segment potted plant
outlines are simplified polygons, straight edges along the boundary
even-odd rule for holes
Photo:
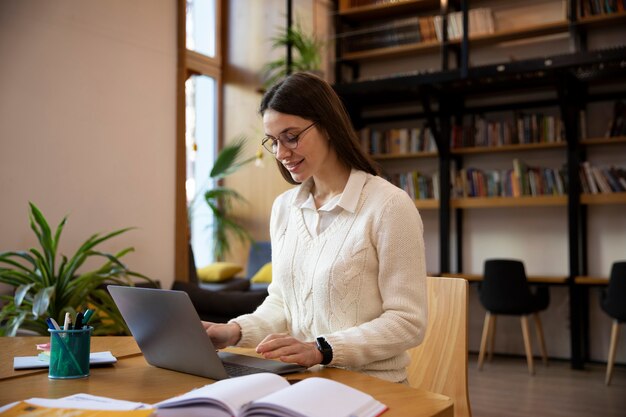
[[[230,144],[226,146],[219,152],[209,175],[209,179],[192,200],[189,205],[188,214],[190,223],[198,197],[201,196],[209,207],[213,217],[211,225],[214,245],[212,249],[215,260],[223,260],[231,248],[229,237],[234,236],[243,243],[253,242],[252,237],[245,228],[231,213],[235,202],[246,203],[245,198],[235,190],[222,185],[222,179],[235,172],[248,163],[253,162],[260,166],[263,154],[260,150],[252,157],[242,159],[246,141],[245,136],[240,136]]]
[[[279,28],[279,34],[272,38],[272,49],[281,48],[285,48],[290,44],[292,48],[292,63],[291,70],[294,72],[298,71],[321,72],[321,51],[325,43],[314,35],[306,34],[298,21],[295,25],[287,29],[283,28]],[[264,85],[266,88],[272,85],[287,75],[287,62],[286,57],[282,57],[266,64],[263,68],[264,78],[265,78]]]
[[[136,272],[129,270],[119,259],[135,249],[128,247],[114,254],[99,251],[95,248],[102,243],[129,230],[129,228],[120,229],[104,235],[94,234],[87,239],[71,257],[57,254],[60,238],[68,217],[63,218],[53,233],[45,217],[34,204],[30,203],[30,225],[39,242],[40,248],[31,248],[27,251],[10,251],[0,253],[0,281],[15,287],[14,294],[1,296],[5,302],[0,313],[0,335],[14,336],[19,328],[30,330],[42,335],[48,335],[48,327],[45,320],[50,317],[61,323],[67,311],[75,315],[77,311],[89,307],[96,311],[90,323],[94,325],[94,334],[129,334],[126,325],[104,285],[111,284],[134,285],[131,276],[156,286],[154,281]],[[91,261],[101,257],[105,263],[94,269],[85,271],[81,270],[87,260]]]

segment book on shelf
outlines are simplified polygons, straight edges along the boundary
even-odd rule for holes
[[[375,5],[383,5],[397,3],[408,1],[409,0],[351,0],[350,3],[350,7],[361,7]]]
[[[616,13],[622,13],[626,11],[626,0],[578,0],[579,17],[585,17]]]
[[[376,417],[385,412],[387,407],[368,394],[339,382],[324,378],[312,377],[297,381],[293,384],[279,375],[267,373],[260,373],[215,382],[152,405],[117,400],[80,394],[84,401],[71,400],[74,396],[58,400],[47,400],[46,407],[52,407],[55,402],[61,408],[81,408],[90,407],[86,404],[100,404],[101,410],[131,410],[144,412],[136,415],[128,413],[128,417],[139,417],[153,415],[158,417],[181,416],[225,417],[267,416],[282,417],[324,417],[331,416]],[[7,416],[16,417],[28,414],[7,414]],[[92,416],[87,413],[84,417]]]
[[[363,26],[351,31],[339,34],[338,37],[344,39],[344,52],[355,52],[420,42],[422,40],[419,28],[418,16],[399,19],[396,19],[386,23],[373,26]]]
[[[430,42],[437,41],[436,28],[435,30],[434,17],[432,16],[425,16],[419,18],[419,26],[420,36],[423,42]]]
[[[471,37],[475,36],[495,33],[495,25],[493,15],[491,8],[481,7],[483,8],[473,8],[468,11],[468,36]],[[447,13],[447,36],[448,40],[459,40],[463,35],[462,11]],[[433,17],[436,37],[438,41],[443,41],[443,18],[440,14]]]
[[[417,171],[410,172],[389,174],[384,174],[383,177],[393,184],[402,189],[414,200],[439,199],[439,173],[434,173],[431,175],[426,175]]]
[[[379,155],[399,155],[423,152],[437,152],[437,147],[435,139],[431,129],[426,125],[422,127],[387,129],[383,130],[366,127],[362,129],[358,132],[361,147],[363,151],[374,156]]]
[[[483,170],[470,167],[461,169],[456,172],[452,171],[453,191],[453,196],[458,198],[477,197],[510,197],[556,195],[565,195],[567,191],[567,178],[565,168],[558,169],[542,167],[531,167],[516,158],[511,169],[497,170]]]
[[[594,194],[622,192],[626,192],[626,168],[612,166],[609,168],[601,168],[593,166],[587,161],[580,164],[579,176],[581,183],[582,192],[586,194]]]
[[[471,118],[469,127],[456,125],[452,127],[451,142],[451,148],[478,147],[494,147],[518,144],[551,143],[565,143],[564,137],[565,133],[563,124],[560,118],[542,113],[520,113],[515,113],[514,120],[494,120],[481,115],[475,115]]]

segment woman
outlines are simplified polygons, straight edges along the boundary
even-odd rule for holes
[[[254,313],[238,317],[225,324],[204,323],[206,330],[218,348],[234,345],[255,348],[264,357],[307,366],[323,364],[359,371],[394,382],[404,381],[409,360],[406,350],[420,343],[424,335],[427,317],[423,228],[419,214],[408,195],[378,176],[375,166],[360,148],[346,111],[331,86],[317,76],[297,72],[271,88],[262,99],[260,110],[266,135],[263,145],[275,155],[280,172],[288,182],[300,185],[280,195],[274,202],[270,222],[273,275],[268,297]]]

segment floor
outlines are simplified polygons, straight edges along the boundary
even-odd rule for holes
[[[612,383],[608,387],[604,384],[605,364],[587,364],[584,370],[572,370],[568,361],[551,360],[547,368],[543,366],[540,360],[535,361],[535,376],[529,376],[524,358],[495,356],[491,362],[485,362],[482,372],[477,370],[477,355],[469,354],[469,393],[473,417],[589,417],[593,416],[614,417],[626,417],[626,367],[618,366],[614,368]]]

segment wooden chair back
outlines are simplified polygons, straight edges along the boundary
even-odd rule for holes
[[[465,279],[453,278],[427,277],[428,323],[424,340],[420,345],[410,350],[411,361],[408,371],[408,382],[412,387],[419,388],[448,396],[454,401],[454,417],[471,417],[468,389],[468,283]]]

